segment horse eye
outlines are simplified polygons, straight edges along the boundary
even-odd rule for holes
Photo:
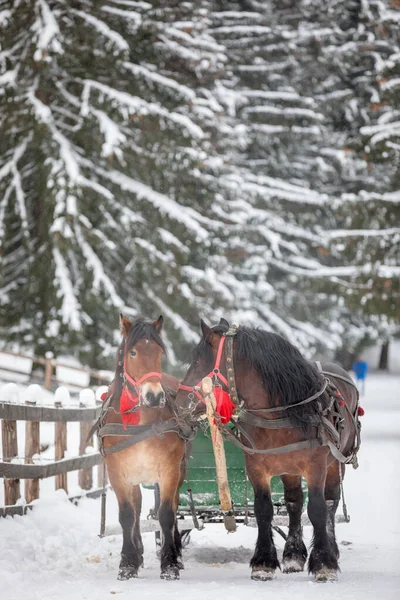
[[[136,352],[135,350],[131,350],[130,352],[130,356],[133,357],[135,357],[137,353]]]

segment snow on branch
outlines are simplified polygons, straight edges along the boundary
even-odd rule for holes
[[[369,143],[372,145],[375,145],[380,142],[395,137],[400,137],[400,121],[396,121],[394,122],[378,124],[373,126],[367,126],[361,127],[360,132],[362,135],[370,137]]]
[[[102,156],[107,157],[113,155],[117,156],[121,161],[123,154],[120,145],[124,144],[126,140],[126,136],[122,133],[120,129],[112,119],[110,119],[106,113],[100,110],[91,108],[90,111],[99,121],[100,131],[103,133],[105,140],[102,146]]]
[[[339,266],[335,267],[321,266],[317,266],[317,261],[311,261],[315,264],[315,268],[300,268],[286,262],[280,261],[271,257],[268,262],[284,272],[299,276],[305,276],[309,278],[320,278],[331,277],[335,278],[340,277],[344,278],[365,275],[375,274],[380,277],[387,278],[393,277],[400,274],[400,267],[388,265],[373,265],[369,263],[364,265]]]
[[[18,146],[15,149],[11,159],[3,165],[0,169],[0,182],[11,173],[12,173],[13,169],[26,151],[28,143],[29,143],[32,137],[30,133],[29,136],[23,140],[23,142]]]
[[[39,100],[36,96],[34,88],[31,88],[27,94],[27,98],[35,111],[35,115],[38,121],[45,123],[48,127],[55,141],[59,147],[60,152],[60,156],[65,166],[65,169],[70,179],[72,184],[76,183],[80,173],[76,155],[68,139],[56,128],[50,108]]]
[[[137,0],[139,1],[133,0],[108,0],[108,2],[112,2],[112,3],[138,9],[145,10],[151,10],[153,7],[151,3],[143,1]]]
[[[324,115],[316,112],[312,110],[304,108],[292,107],[281,108],[274,106],[267,105],[263,105],[255,106],[245,108],[244,111],[245,114],[268,115],[276,115],[294,118],[298,117],[305,118],[316,121],[324,121]]]
[[[22,186],[21,177],[20,173],[15,163],[12,168],[13,182],[14,187],[20,215],[22,228],[25,238],[30,238],[27,212],[25,200],[25,194]]]
[[[218,52],[222,53],[226,51],[225,47],[215,42],[215,40],[211,38],[204,39],[203,37],[194,37],[189,34],[185,32],[170,26],[166,28],[165,33],[182,41],[183,42],[198,48],[204,51],[208,51],[213,53]]]
[[[123,17],[123,18],[134,22],[134,24],[137,28],[141,25],[142,21],[142,17],[138,12],[134,11],[121,9],[106,5],[101,7],[101,10],[111,14]]]
[[[257,311],[262,318],[270,324],[273,330],[279,333],[288,340],[292,340],[294,332],[292,327],[289,326],[284,320],[271,310],[267,308],[267,305],[262,307],[258,307]]]
[[[62,305],[61,310],[62,322],[70,327],[75,331],[81,331],[80,306],[76,297],[74,291],[68,268],[61,253],[58,248],[53,248],[53,255],[55,263],[55,274],[59,289],[59,293],[62,298]]]
[[[296,102],[301,103],[312,106],[317,106],[314,98],[304,96],[300,96],[297,92],[277,91],[251,90],[244,90],[237,93],[246,98],[250,98],[271,100],[275,100],[279,102]]]
[[[341,195],[340,200],[343,202],[351,202],[353,203],[361,201],[365,202],[372,201],[396,203],[400,203],[400,191],[389,192],[383,193],[370,192],[365,190],[360,190],[359,194],[349,193],[345,193]]]
[[[37,49],[34,54],[34,61],[51,60],[46,57],[46,51],[52,51],[56,53],[62,53],[62,47],[59,40],[61,36],[59,27],[53,13],[45,0],[39,0],[38,5],[40,11],[37,7],[38,17],[32,29],[36,34],[36,43]]]
[[[105,272],[101,261],[95,252],[85,240],[80,226],[75,223],[74,232],[75,230],[76,239],[86,260],[86,264],[93,274],[93,287],[94,291],[99,291],[102,285],[111,301],[113,306],[120,308],[124,307],[124,302],[117,293],[113,284]]]
[[[155,303],[161,311],[168,319],[173,325],[175,329],[181,331],[184,340],[189,343],[197,344],[200,338],[199,334],[193,331],[193,330],[190,326],[179,314],[174,311],[166,304],[156,295],[151,294],[149,290],[147,290],[147,295],[151,301]]]
[[[364,238],[369,237],[391,236],[393,235],[400,234],[400,228],[393,227],[395,228],[381,229],[377,229],[343,230],[339,230],[325,231],[324,235],[328,237],[328,239],[333,239],[349,237],[360,237]]]
[[[202,129],[198,126],[188,117],[176,112],[171,112],[156,103],[149,103],[137,96],[132,96],[131,94],[117,90],[111,87],[93,80],[84,80],[85,89],[82,94],[87,104],[91,88],[96,89],[112,100],[115,100],[117,104],[123,107],[127,107],[129,114],[156,115],[157,117],[164,118],[171,121],[186,130],[193,137],[201,140],[204,136]]]
[[[180,95],[191,101],[195,100],[196,96],[195,92],[188,87],[181,84],[170,78],[161,75],[145,67],[128,62],[126,62],[122,65],[128,70],[135,75],[140,75],[149,80],[150,81],[170,89],[172,92],[176,92]]]
[[[16,80],[18,71],[18,67],[16,67],[16,68],[5,71],[4,73],[0,75],[0,88],[3,87],[5,88],[10,85],[14,85]]]
[[[258,195],[264,199],[275,198],[297,203],[306,204],[325,205],[328,199],[328,196],[307,188],[288,183],[280,179],[264,176],[255,176],[248,174],[244,177],[239,174],[222,177],[220,181],[229,189],[237,190],[238,186],[241,190]]]
[[[154,190],[141,182],[137,181],[118,171],[114,170],[107,171],[92,164],[92,168],[105,179],[119,186],[122,190],[131,192],[141,199],[145,199],[158,209],[161,213],[166,215],[170,218],[183,224],[190,229],[197,239],[204,240],[208,238],[208,232],[198,222],[203,219],[198,212],[191,208],[180,205],[170,198]]]
[[[98,19],[92,15],[79,10],[74,9],[70,9],[70,12],[78,16],[92,26],[103,36],[112,42],[120,51],[125,52],[129,50],[129,45],[127,41],[117,32],[112,29],[103,21]]]
[[[331,331],[328,336],[326,330],[324,331],[314,326],[312,323],[299,321],[289,317],[288,322],[293,328],[304,332],[308,338],[308,339],[312,339],[318,342],[322,345],[325,346],[331,350],[335,350],[336,348],[341,346],[343,341],[340,335]]]

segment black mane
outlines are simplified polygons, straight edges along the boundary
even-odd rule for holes
[[[115,385],[114,390],[114,397],[119,401],[122,391],[122,381],[124,358],[126,351],[132,348],[140,339],[147,339],[155,341],[163,350],[166,354],[166,349],[163,341],[160,335],[153,326],[152,322],[147,320],[142,317],[138,317],[132,324],[127,338],[122,340],[118,348],[116,362],[116,368],[114,378]]]
[[[259,375],[270,399],[269,405],[265,405],[264,409],[275,406],[290,406],[307,398],[320,390],[323,385],[323,378],[314,365],[306,360],[295,346],[277,334],[259,329],[241,326],[237,330],[234,348],[234,360],[254,369]],[[294,426],[300,426],[309,434],[310,425],[319,423],[320,419],[315,401],[292,409],[280,414],[289,418]],[[210,344],[203,338],[193,352],[192,362],[200,360],[207,362],[207,367],[212,368],[213,356]],[[212,328],[214,332],[221,335],[227,331],[228,327],[221,323],[217,326]]]

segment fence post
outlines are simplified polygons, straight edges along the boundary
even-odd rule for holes
[[[45,357],[45,381],[44,385],[45,389],[49,390],[51,389],[51,385],[53,372],[53,364],[52,360],[54,356],[52,352],[48,351],[50,352],[46,352]]]
[[[67,449],[67,422],[55,422],[55,460],[59,460],[64,458],[64,454]],[[69,394],[68,389],[60,387],[56,390],[55,401],[55,407],[62,409],[62,402]],[[55,485],[56,489],[64,489],[66,493],[68,493],[67,478],[67,473],[55,475]]]
[[[80,456],[84,455],[88,446],[93,446],[93,435],[88,441],[87,437],[90,430],[93,425],[93,421],[80,421],[80,441],[79,452]],[[78,482],[81,489],[90,490],[93,485],[93,477],[92,468],[82,469],[79,471]],[[85,389],[80,392],[79,399],[81,407],[95,406],[95,396],[93,391],[89,389]]]
[[[32,456],[40,453],[40,426],[39,422],[33,421],[26,421],[25,432],[25,464],[33,464]],[[39,498],[39,479],[27,479],[25,482],[25,501],[29,504],[34,500]],[[26,405],[31,406],[35,406],[37,403],[34,392],[36,392],[36,385],[35,388],[32,395],[26,399]],[[34,385],[29,387],[34,388]]]
[[[2,420],[2,442],[3,458],[4,462],[10,462],[13,457],[18,456],[17,424],[15,420]],[[4,478],[4,493],[5,505],[14,505],[20,497],[20,479]]]

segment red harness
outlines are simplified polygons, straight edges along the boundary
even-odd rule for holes
[[[229,393],[222,389],[221,385],[217,385],[214,390],[214,394],[216,399],[216,411],[219,415],[222,423],[228,423],[232,416],[235,406]],[[228,388],[228,381],[222,374],[220,371],[220,365],[226,337],[222,335],[219,345],[215,364],[213,370],[208,373],[205,377],[211,377],[217,384],[217,379]],[[200,380],[198,384],[194,386],[188,386],[183,384],[179,384],[179,389],[187,391],[195,396],[204,403],[204,399],[200,392],[202,380]]]

